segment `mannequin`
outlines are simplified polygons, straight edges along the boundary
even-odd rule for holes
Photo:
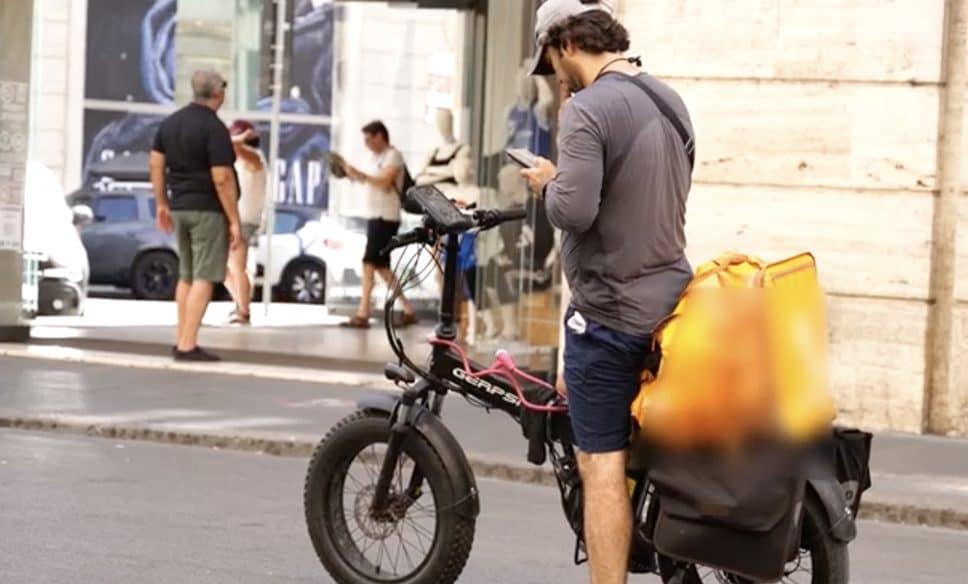
[[[462,239],[461,251],[458,255],[458,262],[464,281],[464,301],[466,306],[467,326],[464,337],[469,345],[473,345],[477,334],[477,305],[476,301],[477,287],[477,234],[463,234]],[[475,182],[471,158],[460,156],[453,160],[452,166],[456,183],[444,191],[447,196],[456,202],[458,206],[463,207],[480,204],[481,190]],[[438,184],[438,188],[444,185]]]
[[[507,113],[508,135],[505,147],[525,148],[536,154],[546,157],[551,156],[551,125],[555,103],[555,94],[547,78],[530,76],[529,61],[518,71],[518,94],[514,103]]]
[[[509,277],[513,274],[513,269],[521,254],[519,244],[523,228],[521,222],[510,222],[479,235],[477,248],[478,278],[482,283],[477,304],[478,312],[485,327],[487,339],[502,337],[506,340],[515,340],[518,336],[518,322],[515,317],[517,290]],[[489,207],[505,209],[524,205],[528,198],[526,186],[520,175],[520,168],[512,163],[501,168],[498,174],[498,190],[488,192],[493,194],[493,201],[487,201]]]
[[[471,158],[469,147],[455,138],[453,126],[453,115],[450,109],[440,109],[437,113],[436,120],[440,141],[437,147],[427,155],[425,168],[414,180],[417,185],[439,185],[442,191],[449,195],[446,191],[457,185],[457,181],[454,163],[460,159],[466,159],[469,163]]]

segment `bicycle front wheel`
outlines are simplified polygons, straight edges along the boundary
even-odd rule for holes
[[[391,485],[387,511],[373,514],[371,503],[385,455],[385,447],[390,429],[390,418],[383,412],[359,411],[339,422],[315,449],[307,474],[304,493],[305,513],[310,536],[319,559],[338,584],[362,584],[385,583],[409,584],[454,583],[463,569],[472,547],[475,519],[460,516],[456,509],[459,502],[452,480],[432,445],[414,430],[406,437]]]

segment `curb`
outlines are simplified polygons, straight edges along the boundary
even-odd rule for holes
[[[201,432],[172,431],[140,426],[99,425],[61,420],[55,417],[0,417],[0,428],[57,433],[95,437],[159,443],[258,453],[276,456],[308,458],[318,442],[299,439],[263,438]],[[879,499],[876,495],[866,495],[858,519],[918,526],[968,530],[968,511],[919,505]],[[519,465],[491,460],[468,452],[468,458],[476,477],[553,487],[556,483],[551,468]]]
[[[0,357],[53,361],[98,366],[123,367],[138,369],[244,377],[368,388],[376,392],[391,391],[383,374],[365,373],[336,369],[332,370],[254,364],[243,361],[236,362],[228,361],[201,364],[197,363],[175,362],[169,357],[132,353],[123,354],[106,351],[88,351],[62,345],[15,345],[0,343]]]

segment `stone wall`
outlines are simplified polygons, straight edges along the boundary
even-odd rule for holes
[[[806,249],[815,253],[830,300],[832,374],[843,420],[871,427],[920,432],[927,361],[925,351],[930,291],[933,205],[937,192],[939,122],[945,13],[943,0],[724,0],[697,2],[689,0],[621,0],[618,9],[633,38],[633,53],[642,55],[646,69],[678,89],[690,108],[697,133],[697,170],[688,212],[689,257],[695,264],[728,249],[777,259]],[[954,373],[956,393],[968,394],[968,235],[960,239],[956,294],[962,302],[955,316]],[[968,233],[968,203],[961,197],[961,234]],[[962,415],[961,433],[968,432],[968,415]],[[949,405],[964,410],[964,398]]]

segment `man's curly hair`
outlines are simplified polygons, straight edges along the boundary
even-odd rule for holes
[[[630,45],[629,34],[627,30],[620,22],[604,11],[594,10],[571,17],[549,29],[547,42],[546,46],[562,49],[569,43],[576,48],[588,53],[597,54],[608,52],[622,53],[628,50]]]

